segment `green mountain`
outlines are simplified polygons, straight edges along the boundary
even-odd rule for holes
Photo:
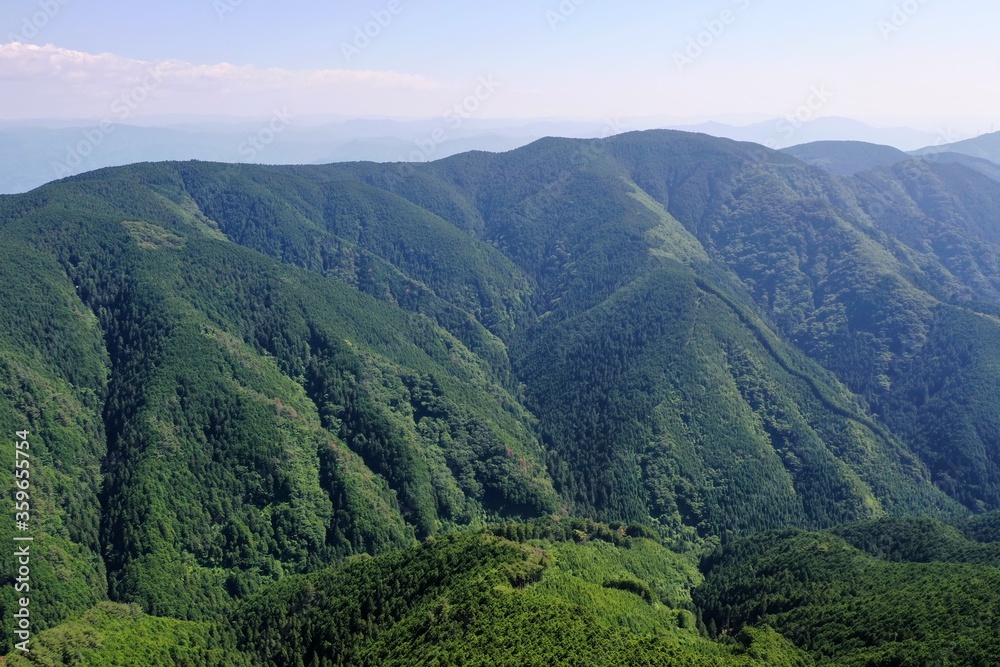
[[[1000,182],[1000,165],[996,162],[982,158],[957,152],[942,151],[944,152],[935,152],[920,156],[921,159],[940,163],[955,163],[960,164]]]
[[[936,521],[892,521],[849,527],[836,534],[795,531],[765,534],[739,541],[708,558],[703,565],[707,579],[693,593],[711,630],[737,632],[745,626],[767,626],[786,636],[821,665],[985,665],[995,663],[1000,647],[994,628],[1000,597],[1000,543],[984,544],[967,542],[956,530]]]
[[[320,573],[290,576],[263,594],[252,597],[220,625],[146,617],[138,608],[104,603],[80,619],[41,634],[31,659],[11,655],[9,665],[59,665],[70,655],[76,664],[135,665],[138,655],[145,665],[426,665],[437,664],[494,665],[607,665],[802,666],[810,664],[805,655],[771,629],[747,628],[736,641],[722,645],[700,635],[688,592],[691,581],[701,577],[686,559],[649,540],[614,535],[614,542],[552,535],[522,544],[481,532],[431,539],[422,546],[372,558],[354,558]]]
[[[804,162],[842,176],[849,176],[878,167],[889,166],[911,158],[908,154],[893,147],[857,141],[818,141],[782,149],[784,153],[791,155]]]
[[[374,557],[357,556],[318,573],[290,576],[247,599],[217,624],[151,617],[135,606],[102,603],[86,614],[39,635],[30,656],[9,655],[9,665],[203,665],[220,667],[314,665],[686,665],[798,667],[882,665],[991,665],[1000,650],[995,633],[1000,544],[967,541],[957,529],[935,520],[891,519],[816,534],[797,530],[767,533],[737,541],[704,558],[699,571],[692,560],[640,535],[643,530],[575,521],[511,524],[429,539],[424,545]]]
[[[514,633],[533,627],[518,583],[480,614],[466,592],[505,585],[498,572],[529,552],[472,537],[485,526],[559,515],[626,524],[655,541],[690,550],[774,529],[826,530],[845,523],[918,515],[963,522],[1000,506],[1000,268],[997,264],[1000,183],[961,164],[912,159],[841,178],[759,146],[675,132],[647,132],[594,141],[547,139],[505,154],[471,153],[424,165],[235,166],[193,162],[150,164],[96,171],[0,200],[0,313],[0,421],[10,434],[30,430],[34,630],[103,635],[113,644],[156,627],[192,650],[191,664],[209,664],[238,643],[253,662],[274,654],[272,610],[313,600],[385,599],[392,610],[351,631],[320,602],[295,631],[305,643],[274,664],[293,664],[360,633],[353,660],[400,660],[386,639],[398,635],[430,656],[481,654],[517,661],[519,647],[456,642],[454,621],[421,605],[440,602],[433,590],[368,591],[361,585],[420,565],[416,543],[484,553],[450,566],[478,575],[433,584],[462,598],[460,622],[482,629],[502,616]],[[677,649],[651,620],[637,629],[607,616],[603,596],[558,591],[537,627],[557,628],[567,600],[604,621],[572,627],[620,646],[646,645],[651,659]],[[706,651],[735,650],[734,659],[753,659],[755,641],[798,660],[783,638],[755,627],[737,650],[690,638]],[[16,602],[11,569],[0,583],[0,609],[10,643]],[[657,585],[648,569],[610,588],[648,598]],[[227,622],[244,628],[238,637],[218,633]],[[0,538],[12,539],[14,526],[0,524]],[[561,656],[556,644],[537,655]],[[0,454],[13,470],[15,451]],[[425,638],[420,622],[440,631]]]
[[[934,146],[907,154],[892,147],[854,141],[820,141],[786,148],[781,151],[813,166],[818,167],[835,175],[846,176],[857,175],[865,171],[891,166],[915,159],[940,164],[959,164],[1000,182],[1000,164],[980,156],[980,152],[972,150],[965,152],[951,150],[952,146]]]
[[[938,146],[928,147],[914,152],[915,155],[930,155],[943,151],[958,153],[987,160],[996,163],[1000,163],[1000,132],[993,132],[972,138]]]

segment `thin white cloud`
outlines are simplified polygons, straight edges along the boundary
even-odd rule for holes
[[[366,108],[366,103],[389,107],[427,104],[429,108],[438,108],[441,97],[454,89],[425,76],[391,71],[364,71],[333,69],[292,70],[225,63],[199,64],[176,60],[147,61],[128,58],[112,53],[93,54],[48,45],[42,46],[12,42],[0,45],[0,87],[5,91],[3,116],[10,118],[52,115],[53,108],[73,116],[98,116],[112,103],[137,87],[156,88],[142,111],[146,113],[181,112],[201,112],[209,108],[234,113],[246,112],[247,106],[281,103],[302,108],[303,113],[377,113],[383,108]],[[155,77],[155,86],[150,86],[151,76]]]

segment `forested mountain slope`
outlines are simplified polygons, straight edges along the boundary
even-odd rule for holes
[[[878,167],[887,166],[910,159],[908,154],[893,147],[858,141],[818,141],[782,149],[783,153],[789,154],[810,165],[819,167],[838,175],[848,176]]]
[[[32,433],[36,544],[39,555],[39,630],[82,612],[102,600],[139,604],[145,612],[200,622],[228,614],[240,600],[285,575],[313,572],[356,553],[377,554],[468,525],[557,514],[641,524],[670,539],[724,538],[791,526],[809,529],[900,515],[961,516],[1000,508],[1000,276],[997,259],[1000,183],[958,164],[910,161],[842,178],[756,145],[673,132],[648,132],[595,141],[548,139],[506,154],[469,153],[426,165],[233,166],[192,162],[138,165],[94,172],[1,200],[0,424]],[[4,605],[14,594],[3,580]]]
[[[694,598],[712,632],[738,632],[747,625],[773,628],[822,665],[855,666],[878,665],[995,665],[1000,648],[995,628],[1000,608],[1000,543],[981,544],[967,541],[953,529],[933,520],[921,521],[892,520],[840,529],[837,534],[794,531],[769,533],[741,540],[717,552],[703,563],[706,581],[694,590]]]
[[[793,530],[766,533],[736,541],[697,562],[647,538],[642,527],[607,526],[583,520],[507,523],[482,530],[427,539],[423,545],[376,556],[356,556],[317,573],[289,576],[243,601],[215,623],[151,617],[135,606],[102,603],[80,617],[39,635],[29,656],[9,655],[8,665],[144,665],[221,667],[327,665],[643,665],[775,667],[993,664],[999,649],[996,633],[1000,544],[967,541],[955,528],[934,520],[891,519],[816,533]]]
[[[988,160],[995,163],[1000,162],[1000,132],[993,132],[941,146],[935,146],[921,149],[912,153],[916,155],[927,155],[942,151],[953,152]]]
[[[110,667],[195,665],[210,667],[326,665],[413,665],[458,664],[486,667],[496,665],[649,665],[761,667],[805,667],[811,663],[803,652],[769,628],[746,628],[735,641],[724,644],[711,641],[700,632],[688,590],[701,576],[687,560],[652,541],[611,533],[592,540],[569,538],[553,525],[528,541],[511,541],[486,532],[434,537],[421,546],[371,558],[354,558],[318,573],[288,577],[249,599],[218,624],[150,617],[134,607],[104,603],[82,617],[42,634],[30,656],[10,656],[9,665],[99,665]]]

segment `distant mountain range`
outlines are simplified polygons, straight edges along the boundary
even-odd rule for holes
[[[944,146],[935,146],[914,151],[918,155],[931,155],[942,150],[967,155],[971,157],[988,160],[995,163],[1000,163],[1000,131],[961,141]]]
[[[793,118],[782,118],[758,122],[747,126],[737,126],[715,123],[673,127],[680,130],[703,133],[719,137],[756,143],[777,149],[789,147],[795,145],[820,141],[859,141],[891,146],[903,150],[915,149],[936,143],[939,139],[937,134],[904,127],[877,128],[853,119],[834,117],[824,117],[800,122]]]
[[[976,139],[960,144],[930,147],[909,154],[892,147],[856,141],[822,141],[785,148],[784,152],[814,166],[820,167],[836,175],[850,175],[915,159],[946,164],[960,164],[1000,181],[1000,166],[995,162],[975,155],[989,154],[989,147],[997,142],[996,135],[985,135]]]
[[[787,119],[775,119],[742,126],[721,123],[683,124],[648,118],[594,122],[547,120],[490,120],[447,118],[407,121],[384,119],[327,119],[309,118],[282,120],[272,128],[274,119],[253,121],[231,119],[165,118],[149,125],[101,125],[100,121],[70,122],[0,123],[0,194],[22,193],[61,177],[107,167],[143,162],[192,159],[230,163],[319,164],[349,161],[420,162],[436,160],[472,150],[507,152],[549,135],[571,138],[604,137],[624,131],[664,127],[782,148],[819,141],[861,141],[908,150],[924,148],[929,154],[942,151],[937,135],[908,128],[878,128],[847,118],[821,118],[803,123]],[[954,152],[997,161],[999,145],[975,139],[957,144]]]

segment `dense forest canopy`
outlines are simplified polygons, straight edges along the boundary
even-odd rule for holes
[[[195,162],[132,165],[69,178],[0,202],[0,425],[31,434],[34,627],[40,649],[14,664],[124,664],[407,664],[402,645],[427,664],[576,664],[568,645],[605,646],[588,664],[789,664],[975,664],[998,650],[986,629],[997,614],[995,548],[1000,488],[1000,181],[969,161],[902,157],[866,146],[810,147],[801,157],[703,135],[654,131],[594,140],[546,139],[507,154],[469,153],[421,165],[236,166]],[[4,570],[0,590],[5,652],[13,648],[13,571]],[[531,649],[498,640],[505,632],[531,637]],[[15,451],[4,447],[0,457],[13,470]],[[932,609],[967,609],[943,619]],[[934,604],[918,602],[922,585]]]

